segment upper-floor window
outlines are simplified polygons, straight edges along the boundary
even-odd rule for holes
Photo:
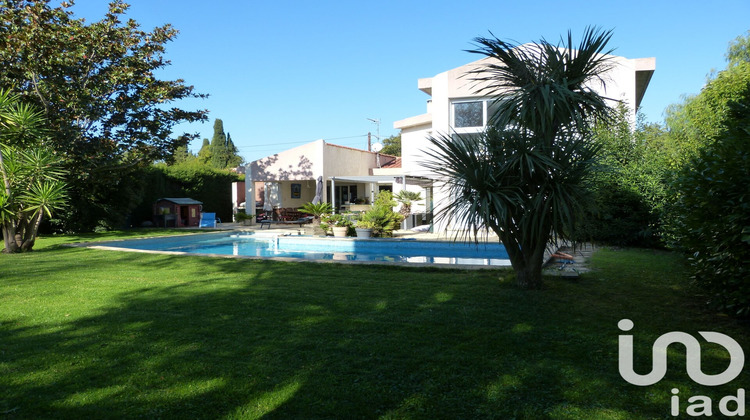
[[[477,132],[483,130],[486,126],[493,109],[492,100],[488,99],[476,99],[472,100],[456,100],[451,103],[451,128],[457,132]]]
[[[470,102],[453,102],[453,114],[454,118],[453,123],[453,128],[484,127],[484,108],[483,101],[472,101]]]

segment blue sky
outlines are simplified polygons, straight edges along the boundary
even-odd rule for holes
[[[392,122],[425,112],[428,96],[417,89],[417,79],[435,75],[482,57],[466,52],[473,38],[490,34],[524,43],[544,38],[555,42],[570,29],[576,38],[588,24],[615,30],[610,45],[617,55],[633,58],[656,57],[656,70],[641,107],[650,122],[662,122],[664,107],[680,101],[682,95],[699,93],[710,70],[725,68],[724,54],[730,41],[750,29],[750,0],[695,1],[691,0],[567,1],[414,1],[263,1],[131,0],[128,14],[147,30],[169,22],[181,32],[176,40],[167,45],[166,58],[173,62],[160,76],[169,79],[181,78],[210,98],[177,103],[185,109],[210,109],[209,123],[178,126],[179,132],[197,132],[210,140],[214,118],[220,118],[245,159],[253,160],[320,138],[337,144],[365,148],[367,131],[376,134],[376,125],[367,119],[380,119],[380,137],[398,134]],[[89,21],[100,19],[108,9],[104,0],[78,0],[72,10]],[[200,139],[190,144],[194,151],[200,147]]]

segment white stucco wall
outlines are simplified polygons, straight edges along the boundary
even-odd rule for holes
[[[312,142],[251,162],[249,166],[249,171],[246,171],[246,176],[249,173],[254,181],[282,181],[315,179],[319,175],[323,175],[323,150],[325,143],[322,139]]]
[[[335,145],[327,144],[324,150],[323,161],[325,162],[323,174],[326,181],[329,177],[340,176],[363,176],[370,175],[370,169],[376,167],[376,153]]]
[[[246,177],[248,188],[246,207],[250,213],[256,208],[254,187],[263,182],[271,182],[278,183],[282,207],[299,207],[313,200],[316,190],[316,182],[318,177],[322,177],[325,184],[329,185],[328,177],[343,176],[363,176],[370,175],[371,169],[376,167],[376,153],[326,143],[324,140],[317,140],[252,162],[247,166]],[[301,198],[291,198],[292,184],[301,184]],[[358,189],[358,196],[364,196],[367,190],[365,184],[359,184]],[[324,188],[322,192],[324,202],[328,200],[328,189]]]

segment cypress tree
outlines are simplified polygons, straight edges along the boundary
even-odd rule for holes
[[[244,159],[238,154],[238,150],[232,141],[229,133],[227,133],[227,144],[228,158],[227,167],[232,168],[240,166],[243,162]]]
[[[223,127],[223,121],[220,119],[216,119],[214,123],[214,132],[212,140],[210,144],[211,156],[210,163],[214,168],[223,169],[227,167],[227,163],[229,159],[229,154],[227,148],[227,139]]]
[[[198,153],[198,158],[202,163],[207,164],[211,161],[211,152],[210,143],[208,139],[204,137],[202,146]]]

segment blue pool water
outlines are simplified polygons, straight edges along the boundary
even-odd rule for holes
[[[508,254],[502,244],[496,243],[480,244],[446,241],[418,241],[411,239],[382,239],[331,238],[296,236],[281,236],[230,232],[118,241],[100,244],[109,247],[139,250],[270,258],[279,257],[306,260],[326,260],[436,264],[448,264],[478,266],[509,266]]]

